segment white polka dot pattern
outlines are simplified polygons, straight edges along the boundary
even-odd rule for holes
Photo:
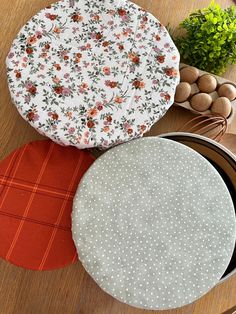
[[[210,163],[192,149],[170,140],[157,138],[143,138],[125,144],[112,149],[95,161],[82,180],[75,196],[72,218],[73,238],[81,261],[88,272],[104,291],[123,302],[138,307],[148,309],[166,309],[178,307],[192,302],[210,290],[220,279],[228,265],[234,248],[236,230],[233,203],[224,182]]]

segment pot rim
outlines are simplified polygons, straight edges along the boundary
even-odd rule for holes
[[[203,142],[206,142],[210,144],[214,147],[216,147],[219,149],[216,151],[222,151],[230,158],[227,158],[230,163],[236,171],[236,155],[235,155],[228,149],[221,144],[217,142],[216,141],[201,135],[197,134],[190,133],[186,132],[167,132],[169,133],[164,133],[157,136],[161,138],[177,137],[184,138],[184,137],[192,139],[197,139]],[[225,276],[222,278],[220,280],[216,285],[216,286],[221,284],[231,277],[236,274],[236,266],[234,269]]]

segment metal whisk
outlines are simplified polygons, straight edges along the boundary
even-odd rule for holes
[[[190,120],[185,124],[177,131],[181,132],[185,132],[194,133],[205,136],[212,139],[216,141],[220,141],[222,137],[225,133],[227,129],[228,123],[227,124],[227,119],[220,115],[210,114],[206,114],[208,115],[200,115]]]

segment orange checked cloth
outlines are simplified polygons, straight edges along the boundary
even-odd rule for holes
[[[0,256],[13,264],[27,268],[37,270],[47,270],[59,268],[76,261],[77,255],[72,238],[71,229],[71,215],[73,198],[79,182],[83,175],[93,162],[95,158],[87,152],[79,150],[73,147],[63,147],[54,143],[49,140],[32,142],[13,152],[4,160],[0,164]]]

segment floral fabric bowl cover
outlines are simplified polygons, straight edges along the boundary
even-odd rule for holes
[[[163,25],[152,15],[135,4],[125,0],[64,0],[49,6],[38,13],[23,27],[15,40],[7,57],[8,80],[12,99],[21,115],[25,119],[42,134],[63,145],[73,145],[79,148],[96,147],[105,148],[142,136],[158,120],[163,116],[172,104],[176,87],[179,82],[179,53]]]

